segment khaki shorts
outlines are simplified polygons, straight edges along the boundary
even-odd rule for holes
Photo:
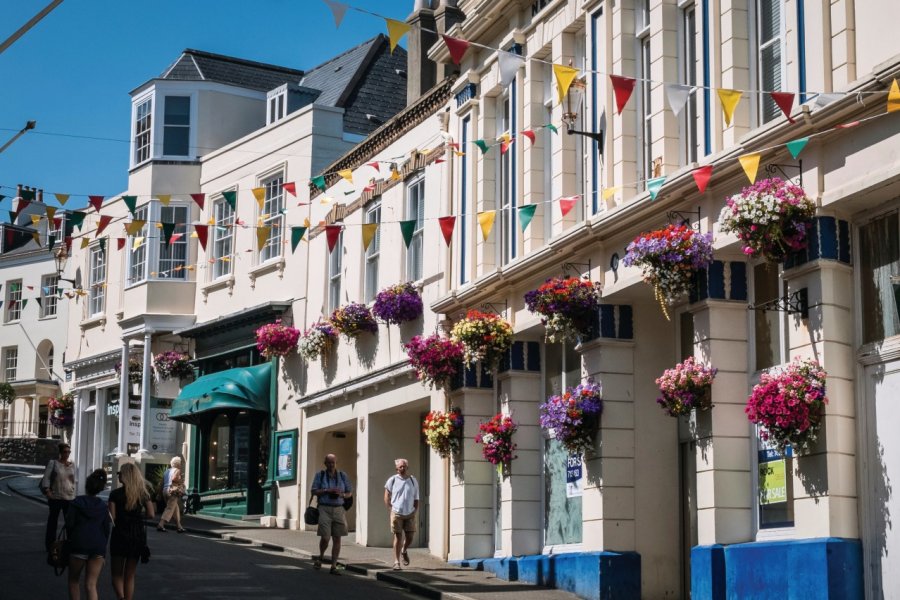
[[[390,521],[391,531],[396,534],[404,532],[409,533],[414,533],[416,530],[416,512],[409,515],[401,515],[391,511]]]
[[[344,510],[342,506],[337,506],[319,505],[319,521],[317,531],[318,537],[342,537],[348,535],[348,529]]]

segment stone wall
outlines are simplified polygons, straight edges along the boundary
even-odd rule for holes
[[[45,465],[49,460],[58,456],[58,445],[61,440],[51,439],[25,438],[0,438],[0,463],[31,465]]]

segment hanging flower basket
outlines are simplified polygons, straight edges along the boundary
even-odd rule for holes
[[[464,421],[460,408],[452,408],[448,411],[430,411],[426,416],[423,423],[423,432],[430,447],[439,454],[440,458],[447,458],[460,451],[463,434]]]
[[[49,416],[50,423],[56,428],[61,429],[74,425],[74,396],[70,393],[66,393],[59,397],[50,398],[48,402]]]
[[[456,323],[451,332],[452,339],[462,343],[465,349],[464,360],[468,365],[480,361],[489,370],[495,369],[504,355],[508,353],[512,345],[513,337],[512,326],[498,315],[481,312],[477,310],[469,310],[465,318]]]
[[[131,356],[129,359],[129,382],[133,384],[138,383],[136,384],[142,383],[143,371],[143,362],[141,358],[136,356]],[[118,376],[121,372],[121,362],[117,362],[115,366],[115,370]]]
[[[390,324],[399,324],[416,319],[422,315],[423,309],[423,303],[420,295],[412,283],[402,283],[381,290],[377,295],[372,308],[372,313],[378,318]]]
[[[499,413],[489,420],[491,421],[480,423],[479,428],[480,433],[476,435],[475,442],[482,445],[482,456],[492,464],[496,466],[501,477],[508,473],[511,462],[516,458],[515,452],[517,445],[513,443],[512,438],[518,427],[510,416]]]
[[[445,388],[459,372],[463,364],[464,348],[462,344],[454,340],[436,335],[427,337],[415,336],[408,342],[403,347],[416,371],[418,379],[424,383],[436,389]]]
[[[559,440],[570,454],[581,454],[594,449],[593,440],[599,426],[600,416],[602,412],[602,386],[591,379],[574,387],[567,388],[562,395],[555,395],[548,398],[546,402],[539,406],[540,425],[554,439]]]
[[[330,322],[320,320],[315,323],[300,336],[298,343],[298,349],[301,356],[308,361],[313,361],[326,356],[337,341],[338,337],[338,332]]]
[[[576,341],[588,333],[601,302],[602,286],[587,279],[572,277],[555,277],[548,280],[537,289],[526,292],[524,299],[530,312],[540,314],[545,328],[546,339],[551,342],[561,342],[565,340]]]
[[[192,377],[194,373],[193,367],[190,363],[190,358],[188,354],[176,351],[167,351],[155,355],[153,361],[153,366],[158,375],[160,380],[166,380],[174,378],[183,378]]]
[[[659,387],[661,395],[656,401],[670,417],[689,415],[693,409],[704,410],[711,408],[711,385],[718,370],[696,362],[692,356],[670,369],[667,369],[655,382]]]
[[[753,389],[748,399],[745,411],[750,421],[762,427],[761,434],[762,439],[772,441],[780,453],[784,453],[787,446],[791,446],[799,454],[806,452],[817,437],[827,402],[825,394],[826,373],[816,361],[796,360],[786,366],[761,375],[760,382]]]
[[[802,188],[779,178],[772,178],[759,181],[727,199],[719,217],[720,231],[727,233],[734,232],[743,243],[743,252],[750,257],[762,257],[771,262],[781,262],[791,253],[807,247],[807,236],[816,211],[815,204],[806,195]]]
[[[350,303],[335,310],[332,314],[329,320],[338,332],[346,337],[348,340],[356,337],[362,333],[366,332],[374,334],[378,332],[378,326],[370,310],[366,305],[358,303]]]
[[[643,280],[654,288],[656,297],[668,319],[667,306],[673,305],[684,295],[690,292],[694,273],[709,266],[713,261],[712,235],[700,233],[687,225],[670,225],[665,228],[642,234],[629,244],[623,263],[627,266],[639,266],[642,270]]]
[[[285,356],[296,349],[300,334],[299,330],[291,326],[283,325],[280,320],[276,320],[276,322],[267,324],[260,327],[256,332],[257,348],[264,358],[270,359],[277,356]]]

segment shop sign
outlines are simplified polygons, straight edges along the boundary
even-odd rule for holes
[[[151,397],[149,417],[150,421],[149,442],[151,451],[166,454],[176,454],[176,448],[177,426],[176,422],[169,419],[169,414],[171,410],[173,399]]]
[[[275,439],[276,454],[275,481],[289,481],[295,479],[296,475],[297,451],[297,442],[298,432],[295,428],[294,430],[275,432]]]
[[[787,502],[786,471],[785,459],[775,460],[776,461],[764,462],[759,464],[759,484],[760,504],[763,505]]]
[[[579,497],[583,496],[584,485],[583,470],[583,461],[581,455],[569,454],[566,459],[566,494],[567,498]]]

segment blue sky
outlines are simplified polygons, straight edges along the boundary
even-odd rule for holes
[[[0,156],[0,195],[14,196],[16,183],[74,195],[65,208],[86,206],[86,194],[113,196],[126,190],[130,127],[130,90],[162,73],[186,47],[306,70],[347,49],[386,30],[383,19],[349,10],[340,28],[336,30],[330,10],[321,0],[156,0],[140,3],[128,0],[66,0],[0,56],[0,75],[6,86],[0,97],[0,146],[31,120],[37,120],[37,128],[25,134]],[[0,41],[7,38],[51,0],[18,0],[0,4]],[[403,21],[412,12],[413,0],[347,0],[350,5]],[[0,201],[0,211],[10,210],[11,199]]]

